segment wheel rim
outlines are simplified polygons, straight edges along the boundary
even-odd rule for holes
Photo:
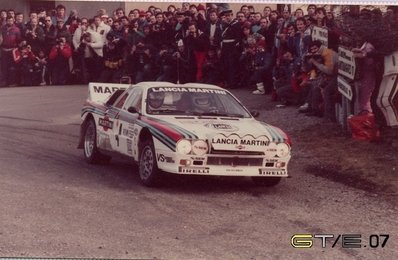
[[[86,129],[85,135],[84,146],[85,153],[87,157],[91,157],[93,154],[94,147],[95,143],[95,128],[92,122],[90,122]]]
[[[141,159],[141,164],[140,175],[143,180],[144,180],[148,179],[151,175],[153,171],[154,167],[154,156],[152,151],[150,147],[146,146],[143,151]]]

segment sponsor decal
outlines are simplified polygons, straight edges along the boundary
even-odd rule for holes
[[[180,173],[195,174],[208,174],[209,172],[209,168],[205,167],[200,167],[202,168],[196,167],[181,167],[181,165],[178,169],[179,174]]]
[[[106,116],[103,118],[99,118],[99,125],[102,126],[104,131],[107,131],[109,129],[113,129],[113,122],[109,120],[109,118],[110,117]]]
[[[123,129],[122,131],[122,135],[127,137],[131,139],[132,138],[138,134],[138,128],[137,130],[134,126],[134,124],[129,124],[128,127]]]
[[[202,88],[198,88],[180,87],[160,87],[158,88],[152,88],[150,89],[154,92],[181,92],[200,93],[221,94],[226,95],[226,91],[222,90],[212,89]]]
[[[157,154],[157,161],[162,162],[173,163],[175,162],[172,157],[165,156],[164,154]]]
[[[243,169],[240,169],[235,168],[231,169],[226,169],[226,172],[243,172]]]
[[[111,150],[111,146],[110,139],[109,135],[101,132],[97,132],[98,146],[98,147],[102,149]]]
[[[220,123],[206,123],[204,126],[208,128],[219,130],[234,132],[232,131],[238,131],[239,129],[237,127],[229,125],[230,124]]]
[[[197,160],[202,161],[206,159],[203,157],[190,157],[191,160]]]
[[[129,132],[129,130],[124,128],[122,131],[122,135],[124,136],[128,136]]]
[[[162,154],[158,154],[157,156],[157,160],[160,162],[164,162],[165,160],[165,156]]]
[[[130,85],[128,84],[124,84],[104,83],[89,83],[89,95],[88,99],[94,101],[98,102],[103,101],[113,93],[118,90],[123,90],[127,89]]]
[[[192,146],[192,151],[196,154],[202,155],[208,152],[208,147],[207,143],[203,140],[197,140],[199,141],[195,141]]]
[[[259,169],[259,175],[272,176],[286,176],[287,174],[288,173],[284,170],[275,170],[263,169]]]
[[[112,86],[114,87],[106,86],[98,86],[94,85],[93,88],[94,93],[96,93],[111,94],[117,90],[122,89],[127,89],[124,87],[118,87]]]
[[[270,142],[268,138],[266,136],[262,136],[258,138],[254,138],[253,136],[247,135],[241,138],[237,135],[233,135],[226,137],[225,135],[219,134],[212,138],[212,144],[229,145],[234,145],[235,147],[239,146],[243,146],[241,148],[244,146],[268,146]]]
[[[132,144],[132,140],[131,139],[127,139],[127,153],[131,155],[133,154]]]

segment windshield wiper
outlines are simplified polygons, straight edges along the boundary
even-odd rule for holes
[[[161,113],[170,114],[174,113],[179,114],[185,114],[186,112],[186,111],[171,109],[160,109],[158,110],[153,110],[152,113],[156,113],[160,114]]]
[[[244,115],[240,114],[228,113],[212,112],[204,112],[200,113],[194,113],[194,115],[201,116],[211,116],[228,117],[233,117],[244,118]]]

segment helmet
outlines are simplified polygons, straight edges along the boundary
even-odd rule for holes
[[[210,103],[210,97],[206,94],[197,94],[192,96],[192,101],[196,109],[197,108],[199,110],[204,112],[209,110],[211,104]]]
[[[165,93],[163,92],[150,92],[148,95],[147,101],[151,109],[156,109],[160,108],[163,104],[165,96]]]

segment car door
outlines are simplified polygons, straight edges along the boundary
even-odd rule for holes
[[[134,157],[138,156],[136,147],[138,142],[138,135],[140,128],[136,123],[140,115],[139,113],[133,113],[129,112],[128,109],[130,107],[134,107],[140,113],[142,101],[142,89],[138,87],[137,88],[133,88],[128,98],[119,111],[116,121],[117,121],[117,128],[115,134],[115,140],[117,140],[117,148],[119,152],[130,157]]]

